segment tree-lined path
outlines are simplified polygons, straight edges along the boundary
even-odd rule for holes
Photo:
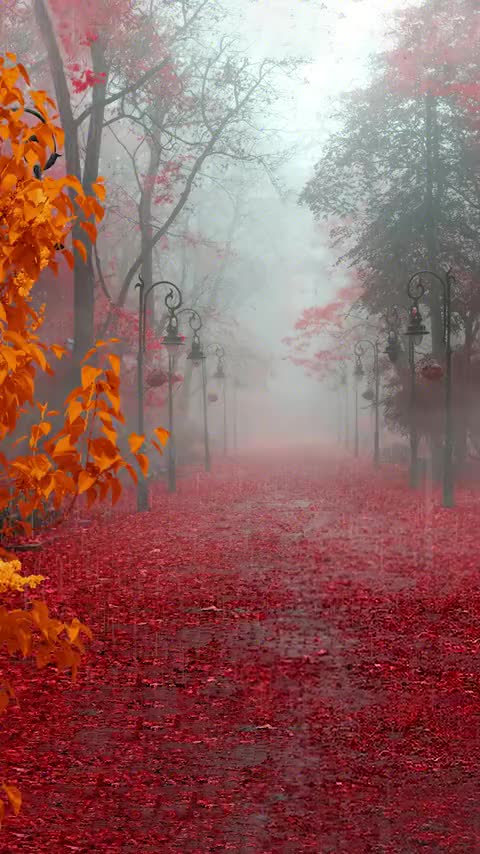
[[[109,518],[93,517],[50,537],[35,558],[35,570],[47,576],[46,596],[53,609],[87,619],[95,635],[77,682],[25,665],[23,685],[16,675],[18,707],[11,705],[3,755],[6,777],[17,782],[25,798],[20,819],[9,818],[1,841],[4,852],[265,852],[473,852],[480,846],[478,763],[479,683],[478,655],[480,598],[476,540],[480,511],[477,498],[463,487],[455,510],[442,510],[436,493],[409,494],[403,473],[391,468],[377,475],[311,454],[242,460],[211,477],[193,475],[181,483],[178,496],[167,498],[160,487],[150,514],[126,515],[122,507]],[[26,555],[23,566],[27,572],[34,559]]]

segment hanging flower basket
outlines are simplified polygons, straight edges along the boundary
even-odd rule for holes
[[[146,385],[151,388],[156,388],[160,387],[165,384],[168,380],[168,376],[164,370],[160,369],[156,369],[149,374],[146,379]]]
[[[209,393],[208,395],[208,399],[209,403],[214,403],[218,401],[218,395],[214,393]]]
[[[373,401],[375,397],[374,393],[371,389],[367,389],[362,395],[363,398],[368,401]]]
[[[435,381],[440,380],[443,376],[444,372],[442,366],[437,363],[428,363],[422,368],[421,372],[423,377],[429,380]]]

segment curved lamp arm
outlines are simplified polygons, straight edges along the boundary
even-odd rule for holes
[[[58,152],[55,136],[52,131],[53,146],[54,150],[50,155],[43,170],[41,168],[39,164],[35,165],[33,170],[36,177],[40,180],[43,172],[51,168],[61,156]],[[24,107],[24,112],[34,116],[35,117],[44,124],[47,124],[45,117],[38,111],[32,108]],[[29,141],[38,141],[35,135],[33,134],[29,137]],[[17,111],[19,107],[14,107],[12,111]]]
[[[168,291],[164,301],[168,312],[170,321],[175,321],[177,313],[183,302],[182,294],[178,286],[168,280],[162,280],[155,282],[145,291],[145,284],[143,278],[139,274],[138,281],[134,287],[140,289],[140,295],[139,336],[143,350],[145,349],[145,320],[147,299],[151,291],[161,286],[168,286]]]
[[[433,271],[427,270],[418,271],[411,276],[407,284],[407,293],[416,305],[422,299],[425,293],[425,288],[421,280],[421,276],[429,276],[439,283],[442,289],[443,301],[443,331],[444,341],[446,341],[449,321],[450,304],[449,306],[451,287],[455,280],[450,267],[445,274],[445,279]],[[419,282],[414,284],[416,278],[419,278]]]

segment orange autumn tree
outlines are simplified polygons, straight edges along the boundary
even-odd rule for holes
[[[54,105],[45,92],[31,90],[26,70],[11,53],[0,59],[0,437],[4,452],[0,452],[0,511],[4,511],[0,529],[5,544],[12,532],[30,533],[30,517],[48,501],[62,514],[72,507],[79,495],[85,494],[89,504],[110,494],[113,503],[121,494],[120,474],[125,470],[135,482],[138,468],[146,476],[149,461],[142,451],[144,436],[129,436],[131,459],[125,459],[119,448],[117,428],[124,421],[120,407],[120,361],[116,355],[104,352],[108,342],[100,342],[84,357],[80,384],[66,399],[64,413],[51,411],[46,404],[35,401],[35,379],[38,372],[54,373],[49,361],[63,356],[63,348],[44,344],[39,336],[44,313],[33,309],[31,292],[42,270],[49,268],[57,273],[59,253],[73,266],[73,251],[65,247],[77,216],[88,240],[96,240],[96,224],[103,216],[104,187],[101,180],[92,186],[96,196],[85,196],[79,181],[70,177],[53,178],[42,172],[63,142],[63,131],[55,122]],[[33,601],[27,609],[12,606],[19,594],[40,586],[42,575],[22,576],[20,562],[5,547],[0,548],[0,648],[12,656],[34,657],[39,668],[53,662],[60,670],[70,669],[74,679],[84,649],[82,637],[91,635],[90,630],[75,618],[69,625],[51,617],[44,601]],[[25,414],[38,409],[38,415],[26,434],[15,441],[16,448],[5,449]],[[15,812],[19,811],[22,798],[17,788],[0,780],[1,786]],[[15,691],[9,683],[0,687],[0,712],[4,712]],[[161,454],[169,434],[159,427],[154,445]],[[85,245],[74,239],[72,249],[85,254]],[[16,510],[16,527],[13,531],[9,509]],[[6,806],[0,798],[0,824]],[[30,104],[34,107],[36,121],[30,121]]]

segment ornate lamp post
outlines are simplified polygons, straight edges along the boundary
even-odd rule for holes
[[[379,388],[380,384],[379,365],[379,343],[378,339],[374,342],[368,339],[363,339],[355,344],[354,352],[358,361],[357,363],[363,372],[362,357],[365,352],[363,344],[372,348],[373,354],[374,384],[375,382],[374,401],[375,420],[374,437],[374,463],[375,467],[379,467],[380,459],[379,432]]]
[[[238,416],[238,390],[242,387],[242,383],[239,381],[238,377],[235,377],[233,383],[233,446],[235,453],[238,448],[237,416]]]
[[[187,308],[181,309],[183,298],[180,289],[170,281],[162,280],[154,283],[145,289],[144,280],[140,277],[135,286],[139,291],[139,329],[137,367],[138,433],[143,436],[145,431],[144,418],[144,360],[146,345],[146,310],[148,295],[156,288],[166,286],[168,291],[164,301],[168,316],[166,333],[162,342],[167,349],[168,357],[168,422],[169,436],[167,461],[168,469],[168,491],[172,493],[176,492],[176,464],[174,434],[173,401],[173,373],[175,358],[180,348],[184,343],[184,339],[179,333],[178,317],[186,311],[199,322],[196,329],[191,323],[197,348],[200,346],[198,331],[202,325],[200,317],[194,309]],[[138,511],[148,510],[148,488],[146,478],[142,477],[138,481],[137,500],[137,507]]]
[[[178,335],[178,320],[176,316],[176,311],[182,304],[182,294],[177,286],[166,280],[155,282],[146,289],[144,280],[140,277],[135,286],[139,291],[139,329],[137,366],[138,433],[143,436],[145,432],[144,417],[144,360],[146,345],[146,310],[147,300],[150,292],[161,286],[165,286],[169,288],[165,301],[168,313],[167,333],[164,340],[168,355],[168,395],[169,423],[168,427],[170,434],[168,444],[168,492],[174,492],[176,488],[176,480],[173,431],[173,407],[172,384],[173,363],[176,351],[183,343],[183,339]],[[138,482],[137,495],[137,509],[139,512],[148,510],[148,487],[146,478],[140,477]]]
[[[357,458],[359,454],[359,436],[358,413],[358,385],[364,375],[364,371],[362,365],[360,355],[355,351],[355,366],[353,371],[355,382],[355,431],[354,454]]]
[[[348,451],[349,445],[349,406],[348,383],[348,376],[345,362],[341,361],[340,372],[338,383],[339,389],[340,408],[341,406],[341,393],[344,388],[344,427],[343,425],[344,435],[344,445],[346,450]],[[340,425],[340,436],[342,431],[342,427]]]
[[[43,172],[44,172],[52,168],[61,155],[57,151],[55,136],[52,133],[52,137],[54,149],[42,170],[40,164],[36,164],[33,169],[34,174],[37,179],[41,180]],[[43,124],[47,123],[44,117],[41,113],[34,109],[24,107],[24,112],[34,116],[40,120]],[[28,140],[36,143],[38,140],[34,133]],[[16,110],[19,108],[13,108]]]
[[[405,307],[401,306],[391,306],[387,312],[386,319],[388,331],[387,345],[385,351],[392,363],[396,363],[400,354],[400,347],[398,339],[399,319],[399,310],[403,309],[407,313],[411,324],[413,321],[412,333],[409,334],[408,360],[410,368],[410,389],[409,412],[410,436],[410,488],[417,489],[419,480],[418,457],[418,439],[416,421],[416,381],[415,358],[415,345],[419,346],[422,342],[424,335],[428,334],[423,322],[417,306],[414,306],[415,310],[414,314]]]
[[[211,463],[208,428],[207,393],[206,355],[202,348],[198,334],[202,325],[201,317],[195,312],[190,319],[189,323],[194,333],[191,350],[187,358],[192,361],[193,366],[202,366],[202,390],[203,410],[204,432],[205,471],[211,472]]]
[[[213,377],[219,381],[223,388],[223,407],[224,437],[224,456],[227,456],[228,446],[227,421],[226,387],[226,376],[224,368],[225,350],[222,345],[216,345],[217,365],[215,373]]]
[[[424,324],[419,308],[419,304],[425,293],[425,288],[422,281],[422,276],[431,276],[442,287],[443,319],[443,338],[445,349],[445,424],[443,480],[443,507],[454,507],[454,488],[452,459],[453,453],[453,431],[451,397],[451,289],[454,278],[450,270],[447,271],[444,279],[433,271],[423,270],[415,273],[411,276],[407,284],[407,293],[412,303],[410,310],[410,321],[405,334],[411,337],[414,343],[422,339],[428,332]]]

